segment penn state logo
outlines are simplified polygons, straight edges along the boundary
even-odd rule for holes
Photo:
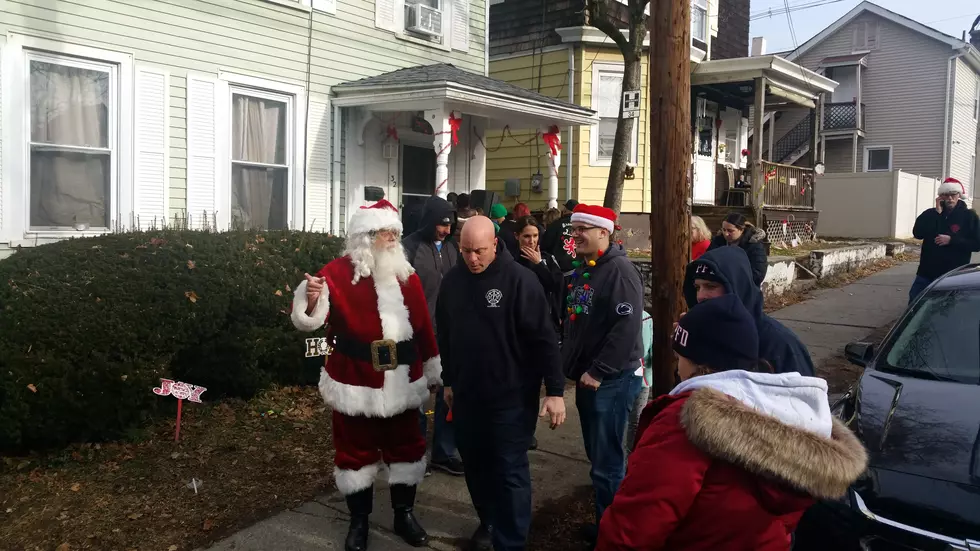
[[[502,292],[497,288],[489,290],[486,294],[486,299],[488,303],[488,308],[499,308],[499,303],[502,299]]]
[[[617,305],[616,310],[617,314],[621,316],[630,316],[633,312],[633,308],[631,304],[626,302],[624,302]]]

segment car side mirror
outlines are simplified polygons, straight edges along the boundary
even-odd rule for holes
[[[854,364],[865,368],[870,361],[874,358],[874,344],[866,342],[853,342],[845,345],[845,356],[847,360]]]

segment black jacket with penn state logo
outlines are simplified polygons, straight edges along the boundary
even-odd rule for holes
[[[624,371],[634,372],[639,366],[643,350],[641,334],[644,296],[639,270],[627,256],[622,246],[614,244],[598,259],[594,267],[581,267],[575,271],[580,275],[571,279],[572,288],[568,292],[572,302],[567,303],[563,325],[562,360],[565,377],[578,381],[585,371],[598,380],[622,375]],[[582,274],[584,269],[590,275],[587,280]],[[572,313],[567,312],[568,307],[574,308]],[[575,314],[575,320],[570,320],[571,314]],[[575,309],[581,305],[581,313]]]
[[[518,264],[502,242],[498,240],[496,259],[480,274],[472,274],[461,261],[444,276],[437,303],[436,318],[439,331],[437,336],[443,368],[442,376],[445,386],[452,388],[455,399],[476,403],[487,408],[505,408],[537,404],[542,379],[548,396],[562,396],[564,388],[558,340],[551,318],[551,306],[537,277],[528,269]]]

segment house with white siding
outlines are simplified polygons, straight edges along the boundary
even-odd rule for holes
[[[417,207],[424,196],[482,189],[485,181],[485,132],[506,128],[533,129],[544,140],[553,127],[594,123],[595,112],[487,78],[487,0],[3,0],[0,13],[0,258],[16,249],[66,238],[178,223],[197,228],[304,229],[342,234],[348,212],[382,195],[409,210]]]
[[[826,98],[818,118],[820,125],[819,156],[825,163],[827,173],[845,173],[901,171],[931,178],[957,177],[967,189],[967,198],[976,196],[978,188],[977,154],[980,149],[980,53],[974,44],[938,31],[866,0],[795,50],[781,55],[840,83]],[[768,120],[761,145],[766,157],[775,162],[794,163],[801,154],[802,139],[809,134],[809,121],[788,112]]]

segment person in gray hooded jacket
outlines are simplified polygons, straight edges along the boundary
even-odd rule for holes
[[[455,221],[455,210],[450,202],[438,196],[432,196],[426,200],[419,229],[405,238],[403,242],[406,257],[415,270],[421,281],[435,333],[439,333],[435,315],[439,292],[443,278],[457,263],[459,256],[458,245],[450,238]],[[448,409],[445,403],[442,388],[436,393],[433,441],[430,466],[459,477],[464,474],[462,462],[457,456],[453,426],[446,420]],[[420,422],[423,434],[427,434],[426,417],[422,410]]]

